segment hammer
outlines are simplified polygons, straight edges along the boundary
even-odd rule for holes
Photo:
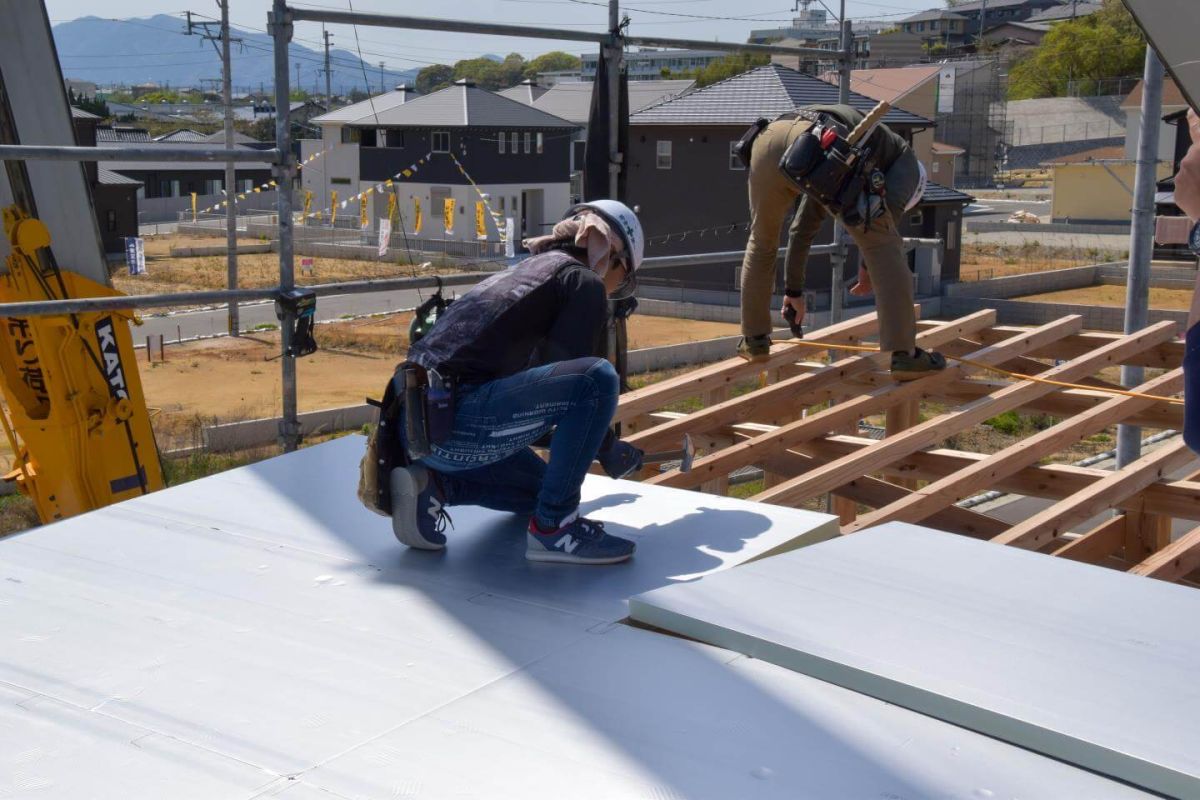
[[[683,448],[678,450],[644,454],[643,463],[659,463],[676,460],[681,460],[679,470],[684,473],[690,472],[692,467],[695,455],[695,448],[689,434],[685,434],[683,438]]]

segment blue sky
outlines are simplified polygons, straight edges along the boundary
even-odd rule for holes
[[[776,27],[793,16],[790,0],[631,0],[626,10],[632,20],[631,32],[646,35],[743,42],[752,28]],[[606,26],[607,6],[583,0],[448,0],[318,0],[296,4],[347,10],[351,2],[355,10],[551,26],[601,32]],[[556,48],[578,53],[591,47],[585,43],[557,42],[430,32],[358,27],[359,44],[368,63],[384,59],[392,69],[402,69],[430,63],[447,63],[488,53],[520,52],[527,57]],[[102,15],[115,18],[142,17],[165,13],[181,15],[185,9],[215,17],[218,13],[214,0],[193,0],[191,6],[179,0],[105,0]],[[847,0],[847,16],[852,19],[877,18],[895,19],[922,9],[938,5],[938,0]],[[263,29],[271,0],[232,0],[231,17],[237,27]],[[45,0],[51,18],[55,23],[89,15],[99,16],[95,0]],[[354,30],[345,26],[331,26],[335,46],[355,50]],[[296,35],[307,44],[320,40],[320,24],[300,23]],[[698,19],[674,14],[744,18],[720,20]],[[836,14],[838,0],[825,0]]]

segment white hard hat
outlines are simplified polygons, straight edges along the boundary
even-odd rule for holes
[[[633,210],[619,201],[608,199],[601,199],[575,205],[565,214],[564,219],[574,216],[585,210],[595,211],[608,222],[616,227],[629,255],[631,272],[635,271],[640,267],[644,253],[644,238],[642,226]]]

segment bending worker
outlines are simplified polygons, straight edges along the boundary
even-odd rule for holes
[[[912,279],[896,224],[904,212],[918,202],[924,190],[925,173],[905,140],[881,124],[857,143],[857,151],[843,147],[850,132],[863,121],[865,115],[846,105],[813,105],[768,123],[761,119],[739,143],[740,155],[748,161],[751,226],[742,268],[741,297],[743,339],[738,354],[751,361],[766,360],[771,344],[770,304],[774,289],[776,257],[782,224],[799,196],[800,201],[789,230],[785,263],[785,297],[782,310],[796,329],[805,314],[803,294],[806,261],[813,241],[830,212],[839,215],[865,260],[867,273],[851,291],[863,295],[873,289],[877,299],[881,350],[892,353],[891,368],[895,377],[910,378],[945,368],[944,356],[916,348]],[[841,158],[829,160],[830,152]]]
[[[604,532],[603,524],[579,516],[580,489],[591,462],[596,458],[616,478],[640,467],[641,451],[614,438],[611,427],[619,390],[617,373],[608,361],[593,354],[602,351],[608,315],[607,299],[632,296],[644,244],[641,226],[631,209],[616,201],[601,200],[574,207],[549,235],[525,241],[533,256],[477,285],[446,308],[428,333],[410,348],[405,368],[417,368],[428,376],[431,402],[427,403],[428,454],[413,453],[411,435],[403,437],[410,461],[390,472],[390,502],[394,533],[403,544],[422,549],[441,549],[445,544],[446,506],[475,505],[529,516],[526,557],[534,561],[604,564],[626,560],[634,553],[635,543]],[[530,447],[552,430],[548,465]]]

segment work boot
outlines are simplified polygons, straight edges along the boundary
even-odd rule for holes
[[[447,523],[452,522],[444,507],[445,498],[434,473],[419,463],[411,466],[393,469],[390,478],[393,532],[400,542],[412,548],[427,550],[439,550],[444,548],[447,540],[443,532]]]
[[[758,363],[765,362],[769,358],[772,341],[770,335],[762,335],[758,336],[743,337],[737,348],[737,355],[752,363]]]
[[[534,518],[530,519],[527,536],[526,557],[529,561],[602,565],[616,563],[630,559],[636,547],[635,543],[626,539],[608,534],[604,530],[603,523],[579,517],[577,512],[563,521],[558,528],[546,532]]]
[[[946,359],[942,354],[915,348],[915,354],[904,351],[893,352],[891,362],[891,376],[898,380],[912,380],[944,370],[946,366]]]

